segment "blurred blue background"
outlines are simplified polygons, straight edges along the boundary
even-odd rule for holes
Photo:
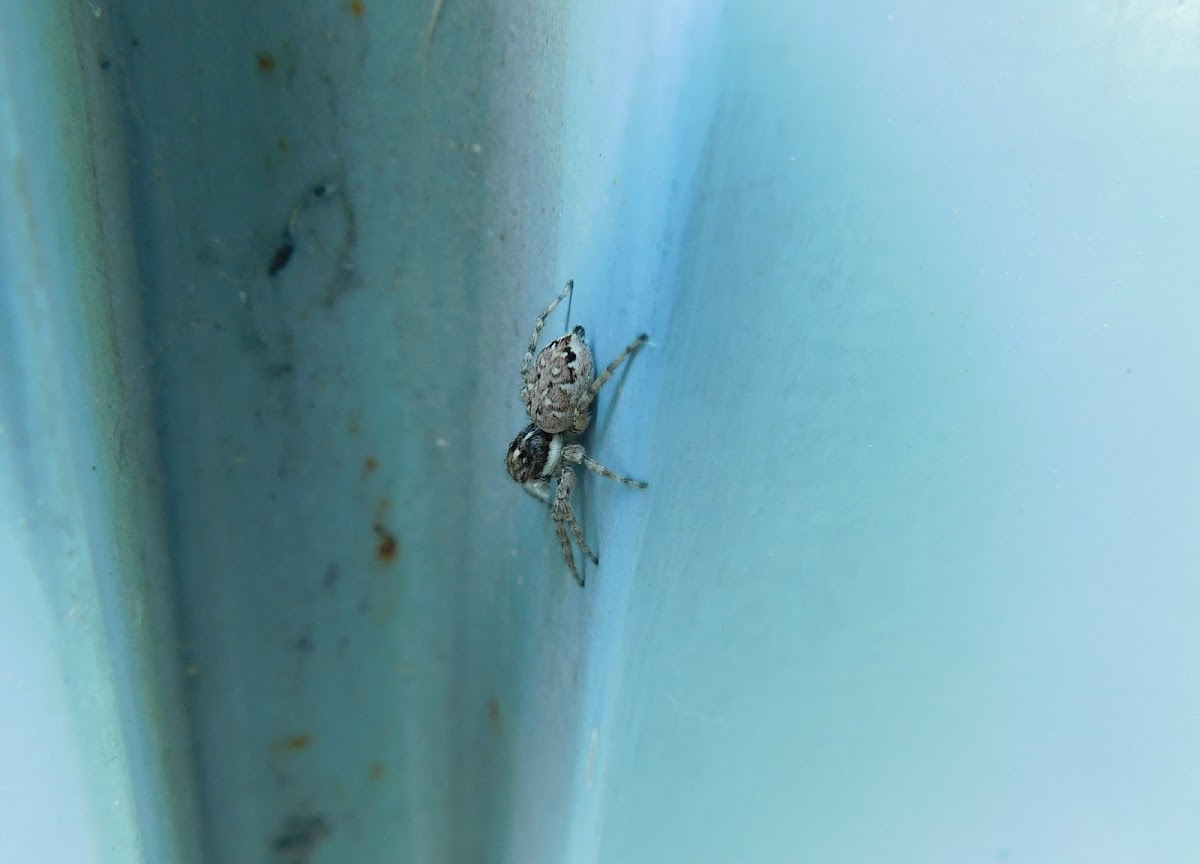
[[[0,8],[0,515],[5,599],[0,637],[0,860],[101,862],[646,861],[1192,862],[1200,859],[1199,592],[1196,236],[1200,215],[1200,3],[799,5],[769,0],[589,4],[440,0],[394,7],[359,1],[252,6],[223,2],[48,5]],[[523,423],[516,378],[532,319],[568,277],[577,289],[546,332],[584,324],[601,364],[644,329],[652,341],[603,394],[588,445],[601,462],[652,484],[644,494],[588,477],[580,499],[585,531],[602,558],[581,591],[565,570],[549,518],[504,476],[502,451]]]

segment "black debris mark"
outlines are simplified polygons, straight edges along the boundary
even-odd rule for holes
[[[309,189],[295,206],[291,210],[281,234],[281,241],[274,251],[268,263],[267,272],[268,277],[274,277],[288,265],[296,250],[294,229],[301,213],[328,196],[336,187],[326,182],[320,182]]]
[[[274,277],[287,266],[293,256],[295,249],[294,242],[289,238],[285,238],[284,242],[276,248],[268,264],[267,273],[269,277]]]
[[[273,842],[274,850],[284,856],[286,860],[299,863],[307,859],[319,844],[332,833],[332,827],[324,816],[318,813],[301,815],[294,814],[288,817],[283,828],[276,836]]]

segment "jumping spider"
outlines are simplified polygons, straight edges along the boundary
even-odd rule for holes
[[[576,464],[633,488],[644,489],[648,484],[619,475],[589,457],[579,443],[566,443],[565,436],[582,433],[590,423],[590,407],[600,389],[630,355],[647,341],[647,334],[638,335],[596,378],[594,360],[581,325],[550,343],[534,358],[534,352],[546,319],[573,288],[573,279],[535,321],[531,338],[521,366],[521,396],[532,422],[519,433],[508,448],[506,462],[509,475],[531,495],[550,507],[563,554],[576,581],[583,587],[584,581],[576,564],[568,533],[569,529],[579,547],[596,566],[599,558],[586,544],[580,524],[569,501],[577,480],[571,465]],[[549,489],[551,478],[557,479],[557,487],[552,497]]]

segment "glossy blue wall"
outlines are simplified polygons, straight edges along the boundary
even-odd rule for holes
[[[1200,559],[1196,404],[1198,296],[1194,286],[1200,17],[1187,4],[1035,4],[952,9],[941,3],[807,5],[789,15],[773,2],[728,5],[720,22],[720,88],[680,247],[653,444],[655,485],[623,628],[612,713],[600,731],[600,826],[576,850],[598,847],[597,861],[1192,861],[1199,855],[1200,753],[1194,742]]]
[[[42,829],[0,833],[0,858],[128,862],[512,861],[1196,861],[1200,751],[1195,742],[1199,549],[1194,256],[1200,181],[1200,16],[1190,4],[828,5],[749,2],[431,3],[119,5],[1,12],[6,165],[4,216],[3,322],[6,608],[5,756],[43,786],[0,785],[0,813]],[[501,453],[523,420],[515,379],[532,318],[568,277],[577,291],[547,332],[583,323],[602,363],[644,329],[652,340],[603,395],[589,445],[602,462],[652,483],[644,494],[588,478],[579,505],[602,562],[581,591],[565,571],[549,519],[504,476]],[[34,52],[13,33],[35,33],[54,50]]]

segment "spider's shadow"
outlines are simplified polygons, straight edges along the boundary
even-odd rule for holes
[[[597,439],[605,440],[631,368],[642,353],[640,348],[623,363],[621,367],[599,392],[592,406],[593,420],[582,434],[575,436],[575,440],[581,444],[589,454],[595,454],[594,444]],[[592,485],[598,478],[589,471],[579,471],[580,480],[575,507],[580,523],[587,529],[591,524],[589,518]],[[590,571],[596,567],[580,551],[578,561],[581,574],[586,582]],[[571,332],[571,306],[568,300],[565,332]],[[598,356],[594,340],[589,339],[589,345],[592,349],[594,357]],[[594,537],[594,548],[599,552],[599,537]],[[603,413],[599,409],[602,403],[604,408]],[[613,470],[622,471],[619,466]]]
[[[593,445],[597,435],[606,436],[614,412],[619,402],[619,398],[632,365],[637,361],[645,345],[626,360],[614,376],[601,390],[592,406],[593,421],[581,435],[576,436],[576,440],[584,446],[588,453],[594,453]],[[565,328],[564,333],[570,333],[572,326],[571,314],[574,295],[572,291],[567,300]],[[589,346],[592,350],[594,359],[600,357],[593,339],[589,339]],[[606,403],[602,419],[598,408],[602,401]],[[597,363],[597,373],[608,364]]]
[[[618,405],[626,380],[634,363],[639,359],[643,349],[639,348],[626,361],[600,392],[593,407],[594,422],[590,424],[581,439],[589,453],[593,452],[593,437],[598,436],[603,440],[607,440],[607,433]],[[603,417],[597,408],[601,401],[605,402]]]

